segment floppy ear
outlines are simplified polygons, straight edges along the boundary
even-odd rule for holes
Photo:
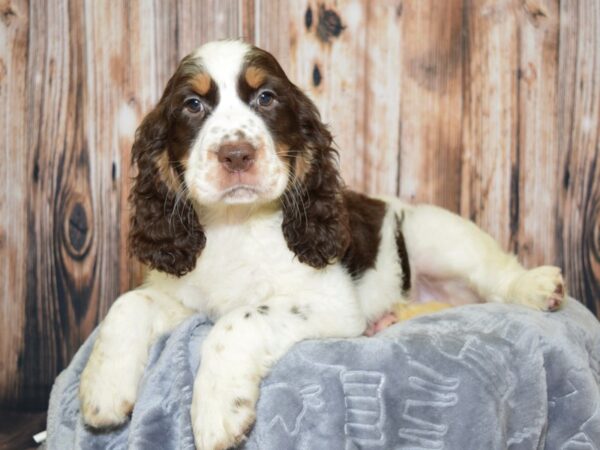
[[[283,220],[282,230],[289,248],[295,253],[300,261],[316,268],[321,268],[338,260],[345,254],[350,242],[349,220],[343,197],[343,184],[337,166],[337,153],[332,147],[332,136],[321,120],[315,105],[298,89],[294,85],[295,109],[297,111],[301,146],[292,163],[291,171],[292,175],[282,200]]]
[[[163,98],[157,107],[147,115],[138,129],[132,151],[132,161],[138,170],[130,196],[130,202],[132,206],[131,227],[129,237],[130,251],[141,261],[151,268],[177,276],[182,276],[194,268],[198,257],[205,245],[206,239],[193,206],[189,200],[183,196],[183,180],[170,166],[168,148],[168,124],[166,106]]]

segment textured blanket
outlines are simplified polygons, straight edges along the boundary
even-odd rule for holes
[[[314,450],[357,449],[548,449],[579,450],[600,448],[600,324],[582,305],[570,300],[559,313],[539,313],[520,307],[495,304],[473,305],[451,309],[398,324],[373,337],[339,340],[306,341],[296,345],[274,368],[262,384],[257,422],[243,448],[267,450],[306,449]],[[101,433],[91,432],[82,425],[77,394],[79,377],[96,336],[91,336],[57,380],[52,392],[48,420],[48,448],[60,450],[77,449],[194,449],[189,415],[193,378],[201,359],[200,346],[212,326],[202,317],[196,316],[189,319],[170,335],[162,338],[153,348],[130,423],[119,429]]]

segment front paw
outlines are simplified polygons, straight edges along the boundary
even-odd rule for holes
[[[110,428],[118,426],[127,421],[132,411],[136,396],[137,385],[129,376],[122,377],[115,367],[110,367],[110,361],[101,362],[93,353],[81,376],[79,393],[82,417],[85,424],[94,428]]]
[[[527,271],[514,281],[509,294],[510,298],[519,303],[543,311],[554,311],[560,308],[564,302],[566,295],[566,291],[561,271],[558,267],[550,266],[543,266]]]
[[[199,381],[195,385],[191,412],[193,429],[197,450],[224,450],[238,445],[246,439],[246,435],[255,421],[255,406],[258,394],[252,389],[240,389],[240,385],[232,386],[230,390],[222,386],[217,387],[216,383],[204,382]]]

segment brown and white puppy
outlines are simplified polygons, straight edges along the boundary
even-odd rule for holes
[[[135,401],[138,384],[152,343],[194,312],[206,312],[216,323],[202,346],[201,366],[195,381],[191,416],[198,449],[225,449],[241,441],[254,420],[260,382],[274,362],[296,342],[309,338],[358,336],[400,300],[457,298],[515,303],[546,311],[559,307],[565,294],[560,269],[548,266],[526,271],[512,256],[503,252],[494,240],[470,222],[434,206],[410,206],[396,199],[374,199],[345,189],[339,175],[330,132],[325,128],[313,103],[288,79],[271,54],[237,40],[208,43],[182,60],[155,109],[149,113],[137,131],[132,157],[138,172],[131,196],[133,211],[130,244],[135,255],[152,269],[143,286],[120,297],[107,315],[81,379],[80,392],[84,422],[95,427],[113,426],[126,421]]]

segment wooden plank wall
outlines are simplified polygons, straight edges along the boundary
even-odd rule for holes
[[[203,42],[216,38],[242,37],[275,53],[290,76],[314,98],[337,138],[344,177],[350,186],[371,193],[398,194],[410,200],[437,203],[474,220],[530,266],[546,262],[560,265],[566,272],[570,292],[600,315],[600,4],[595,0],[351,0],[337,1],[297,0],[286,2],[271,0],[99,0],[0,0],[0,123],[4,155],[0,163],[0,245],[2,296],[0,307],[0,407],[25,410],[45,409],[51,383],[119,294],[140,282],[141,268],[127,257],[126,246],[130,148],[135,127],[155,102],[179,59]]]

